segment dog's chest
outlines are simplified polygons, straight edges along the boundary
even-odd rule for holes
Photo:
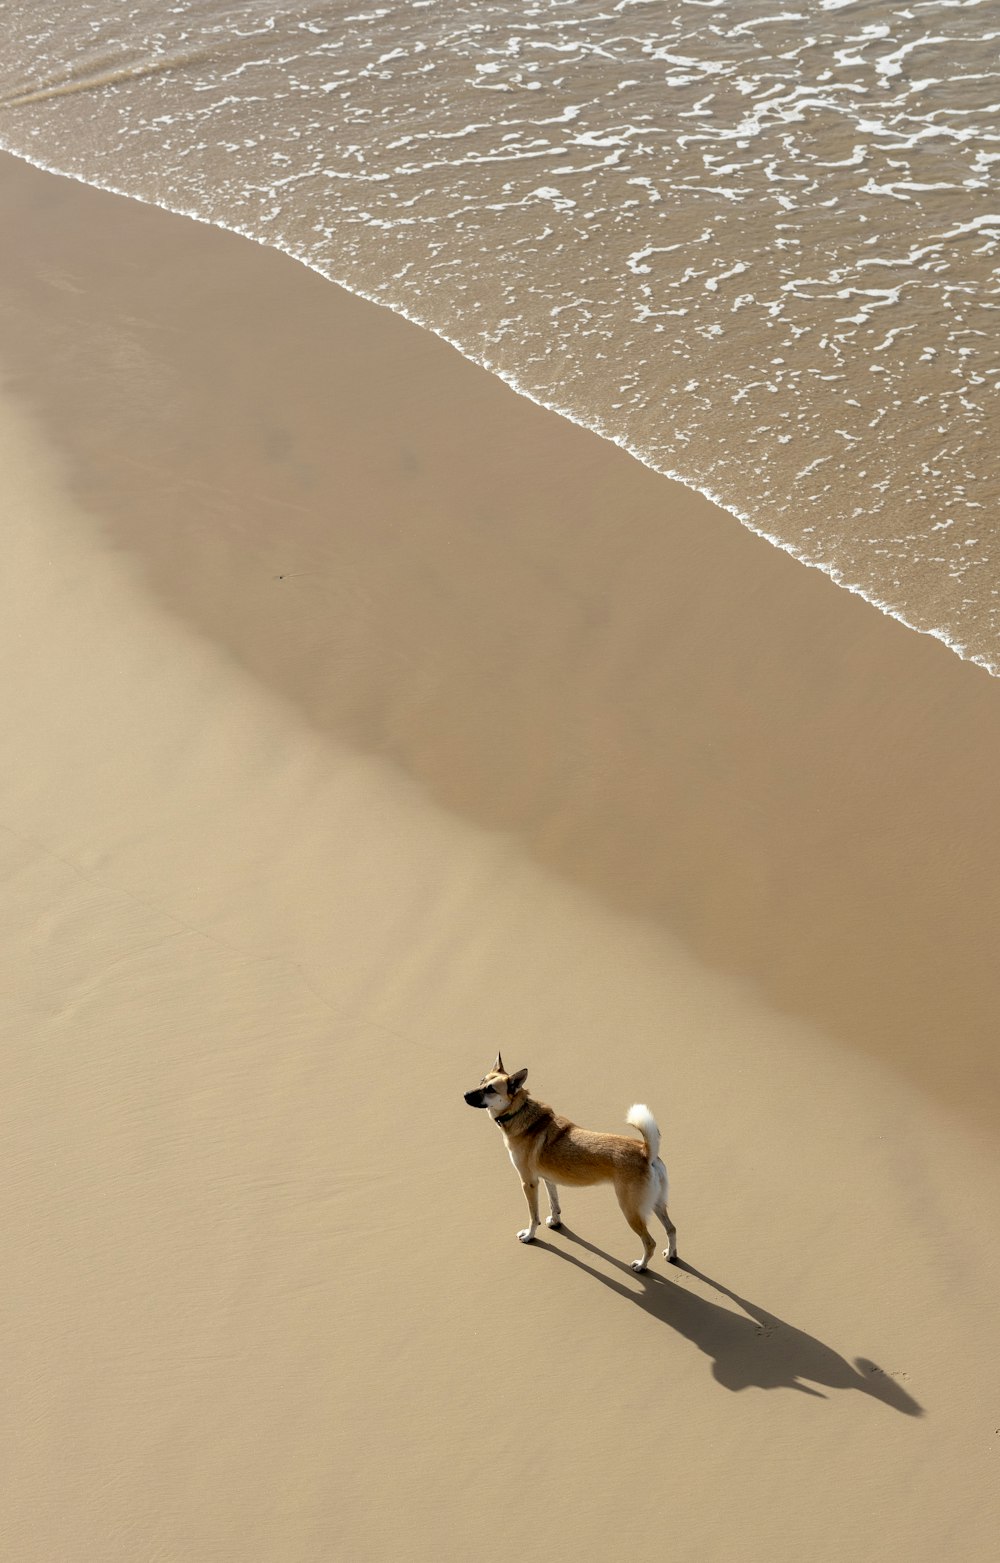
[[[508,1139],[506,1147],[513,1166],[520,1176],[524,1176],[528,1168],[529,1151],[530,1147],[521,1144],[517,1141],[512,1142]]]

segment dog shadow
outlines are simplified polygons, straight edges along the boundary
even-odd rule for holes
[[[734,1392],[753,1386],[764,1389],[793,1389],[815,1398],[828,1399],[823,1390],[859,1390],[906,1416],[921,1417],[924,1409],[891,1375],[866,1358],[856,1358],[853,1365],[827,1345],[762,1308],[680,1259],[674,1266],[735,1303],[742,1312],[737,1313],[670,1279],[649,1271],[637,1275],[627,1266],[564,1225],[558,1229],[559,1235],[627,1275],[633,1285],[625,1285],[555,1243],[536,1239],[534,1245],[577,1267],[686,1338],[711,1359],[713,1376],[720,1385]]]

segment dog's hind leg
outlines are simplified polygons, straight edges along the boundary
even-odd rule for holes
[[[667,1233],[668,1247],[663,1251],[665,1259],[669,1262],[675,1262],[677,1258],[677,1248],[676,1229],[669,1216],[667,1207],[668,1189],[667,1173],[663,1163],[658,1157],[651,1168],[655,1178],[655,1192],[653,1204],[654,1212],[663,1225]]]
[[[642,1241],[644,1250],[643,1256],[632,1263],[631,1268],[638,1273],[645,1271],[656,1247],[655,1242],[648,1230],[645,1223],[646,1212],[637,1200],[634,1191],[627,1186],[616,1186],[616,1194],[623,1213],[629,1225]]]
[[[547,1226],[552,1229],[559,1229],[561,1225],[561,1213],[557,1185],[548,1179],[544,1179],[550,1207],[550,1214],[546,1220]]]
[[[676,1229],[669,1216],[665,1202],[660,1201],[654,1207],[655,1213],[667,1232],[668,1246],[663,1252],[668,1262],[675,1262],[677,1258],[677,1246]]]

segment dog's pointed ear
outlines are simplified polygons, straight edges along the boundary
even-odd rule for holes
[[[512,1096],[523,1086],[528,1074],[527,1068],[525,1068],[508,1077],[508,1087]]]
[[[491,1072],[494,1073],[501,1074],[505,1072],[500,1053],[498,1052],[496,1061]]]

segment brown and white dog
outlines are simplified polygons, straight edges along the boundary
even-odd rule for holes
[[[516,1234],[523,1244],[533,1241],[539,1222],[538,1179],[545,1183],[551,1208],[546,1224],[556,1230],[561,1224],[558,1185],[584,1186],[602,1182],[613,1183],[622,1212],[643,1243],[643,1255],[631,1265],[636,1272],[645,1271],[656,1245],[645,1224],[651,1212],[656,1214],[667,1232],[668,1246],[663,1255],[670,1262],[677,1258],[676,1230],[667,1213],[667,1171],[659,1157],[660,1131],[648,1107],[637,1103],[628,1111],[626,1122],[640,1131],[643,1143],[626,1136],[584,1130],[531,1097],[524,1088],[527,1068],[508,1076],[499,1057],[478,1087],[464,1094],[466,1104],[487,1110],[503,1133],[510,1158],[519,1175],[528,1206],[530,1225]]]

